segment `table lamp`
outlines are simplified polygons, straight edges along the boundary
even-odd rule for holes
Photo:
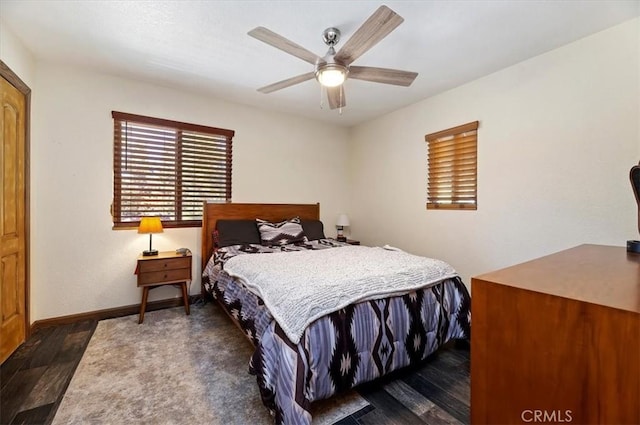
[[[344,227],[346,227],[350,226],[349,217],[345,214],[340,214],[338,217],[336,224],[337,232],[337,240],[343,242],[344,242],[348,239],[343,234]]]
[[[138,229],[138,233],[143,234],[148,233],[150,237],[149,242],[149,250],[143,251],[143,256],[152,256],[158,254],[157,250],[152,249],[152,234],[157,233],[162,233],[163,231],[162,223],[159,217],[142,217]]]
[[[640,163],[639,165],[633,166],[630,171],[630,177],[631,183],[637,204],[638,204],[638,228],[640,232]],[[627,240],[627,252],[640,253],[640,240]]]

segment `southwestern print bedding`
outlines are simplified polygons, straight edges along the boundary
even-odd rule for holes
[[[246,254],[257,255],[330,249],[349,255],[348,245],[329,239],[276,246],[266,246],[251,244],[230,246],[217,250],[203,273],[203,284],[207,292],[217,299],[239,324],[256,348],[249,364],[249,370],[256,376],[263,402],[273,413],[277,424],[311,424],[309,409],[311,402],[329,397],[339,392],[375,379],[399,368],[418,363],[451,339],[468,339],[470,335],[470,298],[465,286],[457,275],[446,272],[440,280],[425,282],[422,286],[400,293],[370,298],[340,307],[311,322],[303,331],[297,343],[292,342],[256,290],[226,273],[224,266],[231,258]]]

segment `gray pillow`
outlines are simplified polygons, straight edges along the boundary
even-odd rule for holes
[[[217,246],[222,247],[233,245],[250,244],[261,244],[260,234],[254,220],[238,220],[225,219],[221,220],[218,220],[216,224],[218,239]]]
[[[323,223],[319,220],[301,220],[301,224],[305,234],[308,240],[313,240],[324,239],[325,235],[323,229]]]

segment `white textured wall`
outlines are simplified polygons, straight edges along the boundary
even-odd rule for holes
[[[15,35],[7,27],[0,19],[0,59],[17,75],[21,78],[21,80],[31,88],[34,80],[36,64],[34,59],[31,53]]]
[[[109,208],[112,200],[113,110],[231,129],[235,130],[233,176],[233,200],[237,202],[321,203],[321,219],[330,224],[347,203],[347,191],[343,183],[347,178],[347,163],[345,159],[348,132],[310,121],[219,101],[215,99],[101,74],[38,62],[34,93],[31,158],[32,174],[32,205],[31,294],[33,302],[32,320],[36,320],[139,303],[141,290],[136,287],[133,273],[137,255],[148,246],[148,235],[138,235],[135,230],[113,230]],[[192,294],[200,291],[200,228],[168,229],[162,234],[154,236],[154,247],[164,251],[187,246],[194,254]],[[178,290],[171,286],[151,290],[150,300],[178,296]]]
[[[636,207],[628,178],[629,169],[638,159],[640,140],[638,123],[639,109],[639,71],[638,28],[640,21],[635,19],[388,115],[353,129],[350,144],[352,190],[350,211],[353,236],[369,244],[393,244],[414,253],[440,258],[452,263],[469,286],[471,276],[585,243],[624,245],[626,240],[637,235]],[[475,120],[480,120],[478,143],[478,211],[434,211],[425,209],[427,153],[423,135]]]

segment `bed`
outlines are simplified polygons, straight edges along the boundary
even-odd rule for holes
[[[309,409],[311,403],[378,378],[400,368],[417,364],[450,340],[470,338],[470,296],[460,278],[449,265],[438,260],[415,256],[393,248],[351,246],[325,237],[319,217],[319,204],[274,204],[204,203],[202,241],[203,274],[202,290],[205,297],[215,299],[256,348],[249,362],[249,372],[255,375],[263,402],[273,415],[276,424],[310,424],[312,419]],[[265,245],[264,236],[274,231],[277,235]],[[259,231],[259,240],[251,227],[252,223]]]

